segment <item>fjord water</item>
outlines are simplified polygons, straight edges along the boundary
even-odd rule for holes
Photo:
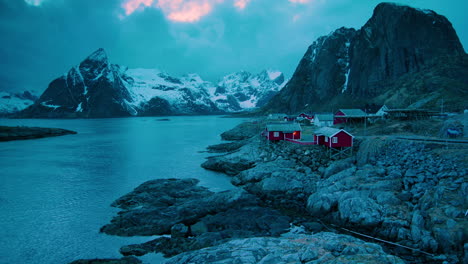
[[[119,210],[109,206],[113,201],[144,182],[155,178],[198,178],[201,184],[216,192],[233,188],[226,176],[202,169],[200,165],[209,154],[201,153],[207,146],[221,142],[219,134],[233,127],[242,121],[241,119],[223,118],[215,116],[197,116],[193,117],[170,117],[170,121],[159,121],[156,117],[76,120],[20,120],[0,119],[0,125],[16,125],[64,128],[77,131],[78,135],[71,135],[32,140],[0,142],[0,263],[65,263],[81,258],[102,258],[121,257],[118,252],[120,246],[148,241],[149,237],[123,237],[111,236],[99,233],[99,228],[110,221]],[[153,254],[142,258],[146,262],[157,263],[162,259],[160,255]]]

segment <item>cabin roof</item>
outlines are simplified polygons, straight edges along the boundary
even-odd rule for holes
[[[270,123],[268,124],[267,125],[267,130],[270,131],[275,131],[284,132],[288,133],[298,131],[302,131],[300,124],[296,123]]]
[[[368,114],[371,113],[369,114],[374,114],[378,112],[381,108],[385,106],[386,108],[386,105],[378,104],[367,104],[364,108],[360,109],[364,111]]]
[[[334,115],[332,114],[316,114],[315,117],[316,118],[320,121],[333,121],[334,119]]]
[[[360,109],[339,109],[339,112],[342,112],[345,116],[352,117],[361,117],[366,116],[366,113]]]
[[[319,129],[314,132],[315,135],[323,135],[327,137],[332,137],[337,134],[341,132],[342,131],[351,136],[352,137],[353,137],[351,134],[346,131],[342,129],[340,129],[329,127],[324,127]]]

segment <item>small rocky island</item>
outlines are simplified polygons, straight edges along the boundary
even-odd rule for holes
[[[34,139],[59,136],[73,134],[77,134],[77,132],[69,130],[57,128],[28,127],[20,126],[13,127],[7,126],[0,126],[0,141],[24,140],[29,139]]]

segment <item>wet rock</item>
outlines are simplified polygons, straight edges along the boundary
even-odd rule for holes
[[[245,144],[245,142],[243,141],[234,141],[236,142],[223,143],[215,145],[208,146],[207,148],[208,152],[214,153],[218,153],[231,152],[237,150]]]
[[[211,192],[206,188],[197,185],[199,181],[195,179],[159,179],[146,182],[139,186],[132,192],[116,200],[112,205],[123,209],[118,215],[114,217],[110,223],[101,228],[101,232],[109,234],[125,236],[143,235],[154,235],[169,234],[173,226],[180,223],[187,225],[193,224],[206,215],[224,211],[230,208],[242,207],[257,204],[257,199],[253,196],[240,189],[216,193]]]
[[[86,259],[76,260],[70,263],[71,264],[137,264],[142,263],[142,261],[134,257],[124,257],[120,259]]]
[[[244,122],[232,129],[222,133],[220,137],[224,140],[232,141],[243,140],[251,138],[261,133],[261,132],[264,128],[265,123],[259,122]]]
[[[405,263],[400,259],[385,253],[380,246],[370,243],[348,236],[324,232],[312,235],[300,235],[296,234],[286,235],[279,238],[262,237],[232,240],[217,246],[203,249],[178,255],[168,260],[167,264],[176,263],[225,263],[244,263],[303,263],[316,260],[320,262],[335,263]]]
[[[56,128],[27,127],[14,127],[0,126],[0,141],[24,140],[27,139],[34,139],[59,136],[73,134],[77,134],[77,132],[69,130]]]
[[[347,221],[353,224],[358,224],[368,226],[374,226],[378,224],[382,221],[382,207],[379,205],[372,199],[360,197],[350,198],[339,201],[338,208],[341,217]]]
[[[188,234],[189,229],[188,228],[186,225],[180,223],[171,227],[171,237],[173,238],[177,238],[186,237]]]

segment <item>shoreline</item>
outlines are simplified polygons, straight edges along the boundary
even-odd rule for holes
[[[183,217],[168,224],[163,218],[158,219],[169,225],[158,233],[171,236],[166,238],[121,248],[121,254],[138,256],[151,252],[162,252],[171,257],[167,263],[178,263],[184,257],[192,258],[198,254],[212,256],[213,252],[229,249],[231,242],[247,245],[271,232],[269,228],[245,235],[243,225],[250,226],[251,222],[244,222],[246,217],[234,218],[246,214],[252,216],[259,212],[259,218],[267,210],[280,219],[287,217],[290,226],[302,227],[302,231],[293,235],[310,239],[314,236],[322,236],[330,232],[345,236],[338,239],[353,239],[380,247],[373,257],[380,258],[389,254],[397,256],[397,261],[392,257],[392,263],[438,263],[442,261],[456,263],[466,257],[463,247],[463,228],[468,223],[458,212],[455,216],[456,221],[444,220],[451,228],[437,225],[437,229],[430,228],[431,222],[441,212],[432,210],[428,205],[433,203],[439,186],[458,192],[466,191],[466,171],[453,160],[447,167],[444,160],[437,163],[437,155],[443,155],[445,150],[427,143],[404,142],[398,145],[388,139],[372,138],[359,140],[356,153],[352,158],[331,161],[321,154],[322,150],[316,146],[301,146],[286,142],[267,144],[254,132],[261,124],[254,122],[251,131],[239,137],[239,129],[244,123],[222,134],[222,138],[230,142],[206,147],[218,155],[207,158],[202,167],[227,174],[243,194],[223,192],[224,198],[235,202],[226,207],[226,201],[193,217],[193,210],[207,203],[214,204],[207,198],[220,193],[198,196],[195,208],[190,202],[180,205],[190,210],[169,208],[168,215],[184,212]],[[125,209],[112,221],[120,226],[128,219],[134,219],[134,213],[148,222],[148,218],[140,214],[142,209],[154,211],[150,201],[141,198],[156,194],[150,191],[138,198],[141,193],[137,190],[149,183],[144,183],[134,191],[117,200],[112,206],[120,206],[118,200],[129,199],[133,204]],[[452,205],[450,199],[438,196],[438,201],[454,215],[467,201]],[[410,166],[414,164],[424,168],[434,163],[441,169],[427,175]],[[282,238],[293,231],[284,224],[274,237],[280,238],[279,243],[292,243]],[[364,234],[407,247],[401,247],[379,242],[355,233]],[[333,247],[335,258],[347,258]],[[166,205],[158,209],[175,207],[165,199]],[[154,230],[155,225],[150,224],[141,230]],[[466,147],[454,151],[459,154],[466,153]],[[259,247],[252,250],[259,254],[266,248]],[[237,227],[226,219],[236,219]],[[171,188],[180,191],[181,187],[176,185]],[[278,220],[262,224],[270,226]],[[245,195],[248,199],[235,200]],[[187,202],[194,199],[187,195]],[[419,249],[419,253],[407,249]],[[230,230],[228,236],[223,230]],[[164,191],[160,196],[167,197]],[[162,201],[155,200],[156,205]],[[460,235],[462,240],[456,241]]]
[[[49,137],[62,136],[64,135],[77,134],[77,132],[65,129],[55,128],[31,127],[18,126],[14,127],[6,126],[0,126],[0,142],[5,141],[23,140],[44,138]]]

